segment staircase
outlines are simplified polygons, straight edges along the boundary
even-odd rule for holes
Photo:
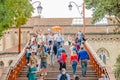
[[[109,78],[111,80],[116,80],[114,75],[110,67],[105,66],[105,65],[100,59],[97,55],[96,53],[89,44],[87,41],[84,46],[86,50],[87,50],[90,57],[90,63],[88,64],[88,68],[86,77],[82,77],[81,74],[81,70],[80,63],[77,67],[77,74],[80,78],[80,80],[99,80],[97,79],[101,77],[101,74],[105,74],[106,78]],[[17,57],[9,67],[4,69],[4,72],[3,72],[0,80],[28,80],[26,76],[27,76],[27,73],[28,69],[26,65],[25,67],[26,61],[26,54],[25,56],[26,51],[27,50],[25,50],[28,44],[28,42],[22,51]],[[48,66],[47,70],[48,74],[44,80],[56,80],[59,73],[59,69],[58,71],[59,66],[57,62],[56,62],[54,67]],[[73,77],[70,64],[69,63],[69,55],[68,57],[67,68],[67,72],[70,74],[71,80],[73,80]],[[68,46],[64,46],[65,49],[67,49],[67,52],[70,53],[69,51],[70,51]],[[40,80],[40,76],[38,75],[41,73],[37,73],[37,80]]]
[[[78,75],[80,78],[80,80],[98,80],[97,74],[94,70],[91,64],[88,64],[88,68],[87,72],[86,77],[82,77],[81,67],[79,63],[77,66],[77,70],[76,75]],[[45,80],[57,80],[57,77],[60,72],[59,71],[59,65],[56,61],[55,64],[55,66],[51,67],[53,66],[48,65],[47,72],[47,77],[46,75]],[[25,65],[18,76],[19,77],[15,80],[28,80],[27,77],[28,67],[26,66]],[[67,65],[67,69],[66,70],[69,75],[70,75],[71,79],[72,80],[74,80],[74,78],[72,74],[72,70],[70,69],[72,69],[69,61],[70,60],[68,55],[67,62],[68,60]],[[69,47],[68,46],[64,46],[64,48],[68,51],[66,52],[71,53],[69,51]],[[38,71],[37,76],[37,80],[40,80],[40,75],[39,77],[40,73]]]
[[[96,72],[93,70],[92,65],[88,65],[88,70],[86,76],[87,77],[82,77],[81,71],[81,67],[79,64],[77,67],[77,71],[76,76],[77,74],[80,78],[80,80],[98,80]],[[57,80],[57,77],[59,73],[59,69],[57,68],[59,68],[59,64],[55,63],[57,64],[53,67],[48,66],[47,71],[47,77],[46,75],[45,80]],[[15,80],[28,80],[26,76],[27,76],[27,72],[28,70],[27,66],[24,66],[17,79]],[[71,80],[74,80],[71,69],[71,65],[67,64],[67,72],[70,74]],[[40,75],[39,71],[37,74],[37,80],[41,80],[40,79],[39,73]]]

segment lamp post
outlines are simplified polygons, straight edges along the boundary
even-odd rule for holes
[[[40,15],[42,11],[43,7],[41,6],[41,2],[40,1],[36,1],[32,3],[32,5],[36,3],[40,3],[39,4],[37,7],[38,14]]]
[[[18,29],[18,34],[19,32],[18,37],[18,53],[22,52],[21,51],[21,26],[19,26]],[[32,3],[32,5],[36,3],[39,3],[39,4],[37,8],[38,14],[40,15],[42,11],[42,9],[41,2],[40,1],[36,1]]]
[[[83,24],[83,33],[85,36],[85,12],[84,1],[82,4],[82,12]],[[72,11],[72,6],[73,8],[72,3],[76,5],[74,6],[76,6],[78,11],[81,17],[81,13],[79,7],[80,9],[81,5],[77,5],[75,2],[71,1],[70,1],[68,6],[70,11],[71,9]]]

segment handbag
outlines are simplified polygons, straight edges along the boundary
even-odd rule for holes
[[[63,61],[62,56],[58,56],[57,62],[59,63],[63,63]]]

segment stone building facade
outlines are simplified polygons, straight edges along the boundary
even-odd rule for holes
[[[88,42],[92,47],[104,63],[108,66],[109,66],[113,67],[115,64],[117,56],[120,55],[120,35],[118,34],[113,34],[113,32],[114,26],[110,24],[112,22],[108,21],[108,24],[103,24],[95,25],[91,24],[91,18],[86,18],[85,23],[86,21],[86,27],[85,25],[86,30],[84,31],[86,32],[85,37],[86,37]],[[65,41],[67,41],[67,36],[70,35],[74,39],[75,34],[80,30],[83,31],[83,27],[82,24],[74,24],[78,22],[73,22],[75,21],[74,18],[46,18],[32,17],[34,18],[30,18],[26,24],[21,26],[21,38],[22,36],[21,42],[21,46],[22,44],[24,48],[24,46],[31,37],[34,32],[41,30],[46,34],[48,33],[48,29],[53,32],[57,32],[51,29],[51,27],[56,26],[61,26],[62,28],[61,33],[64,34],[65,38]],[[13,52],[17,52],[18,38],[18,29],[14,27],[13,27],[9,30],[5,31],[3,37],[1,37],[0,42],[0,66],[5,67],[9,66],[9,61],[13,61],[18,54],[3,54],[1,53]]]

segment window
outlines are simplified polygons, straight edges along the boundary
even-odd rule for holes
[[[99,55],[99,57],[103,62],[104,63],[106,64],[106,56],[103,50],[102,49]]]
[[[83,23],[83,19],[81,18],[76,18],[72,20],[72,25],[82,25]]]
[[[0,68],[4,67],[4,65],[3,61],[0,61]]]
[[[95,25],[108,25],[108,23],[107,18],[103,18],[103,19],[95,23]]]
[[[104,64],[107,64],[109,60],[109,54],[108,50],[103,47],[102,47],[98,49],[96,53],[97,53],[98,57],[102,60]]]

